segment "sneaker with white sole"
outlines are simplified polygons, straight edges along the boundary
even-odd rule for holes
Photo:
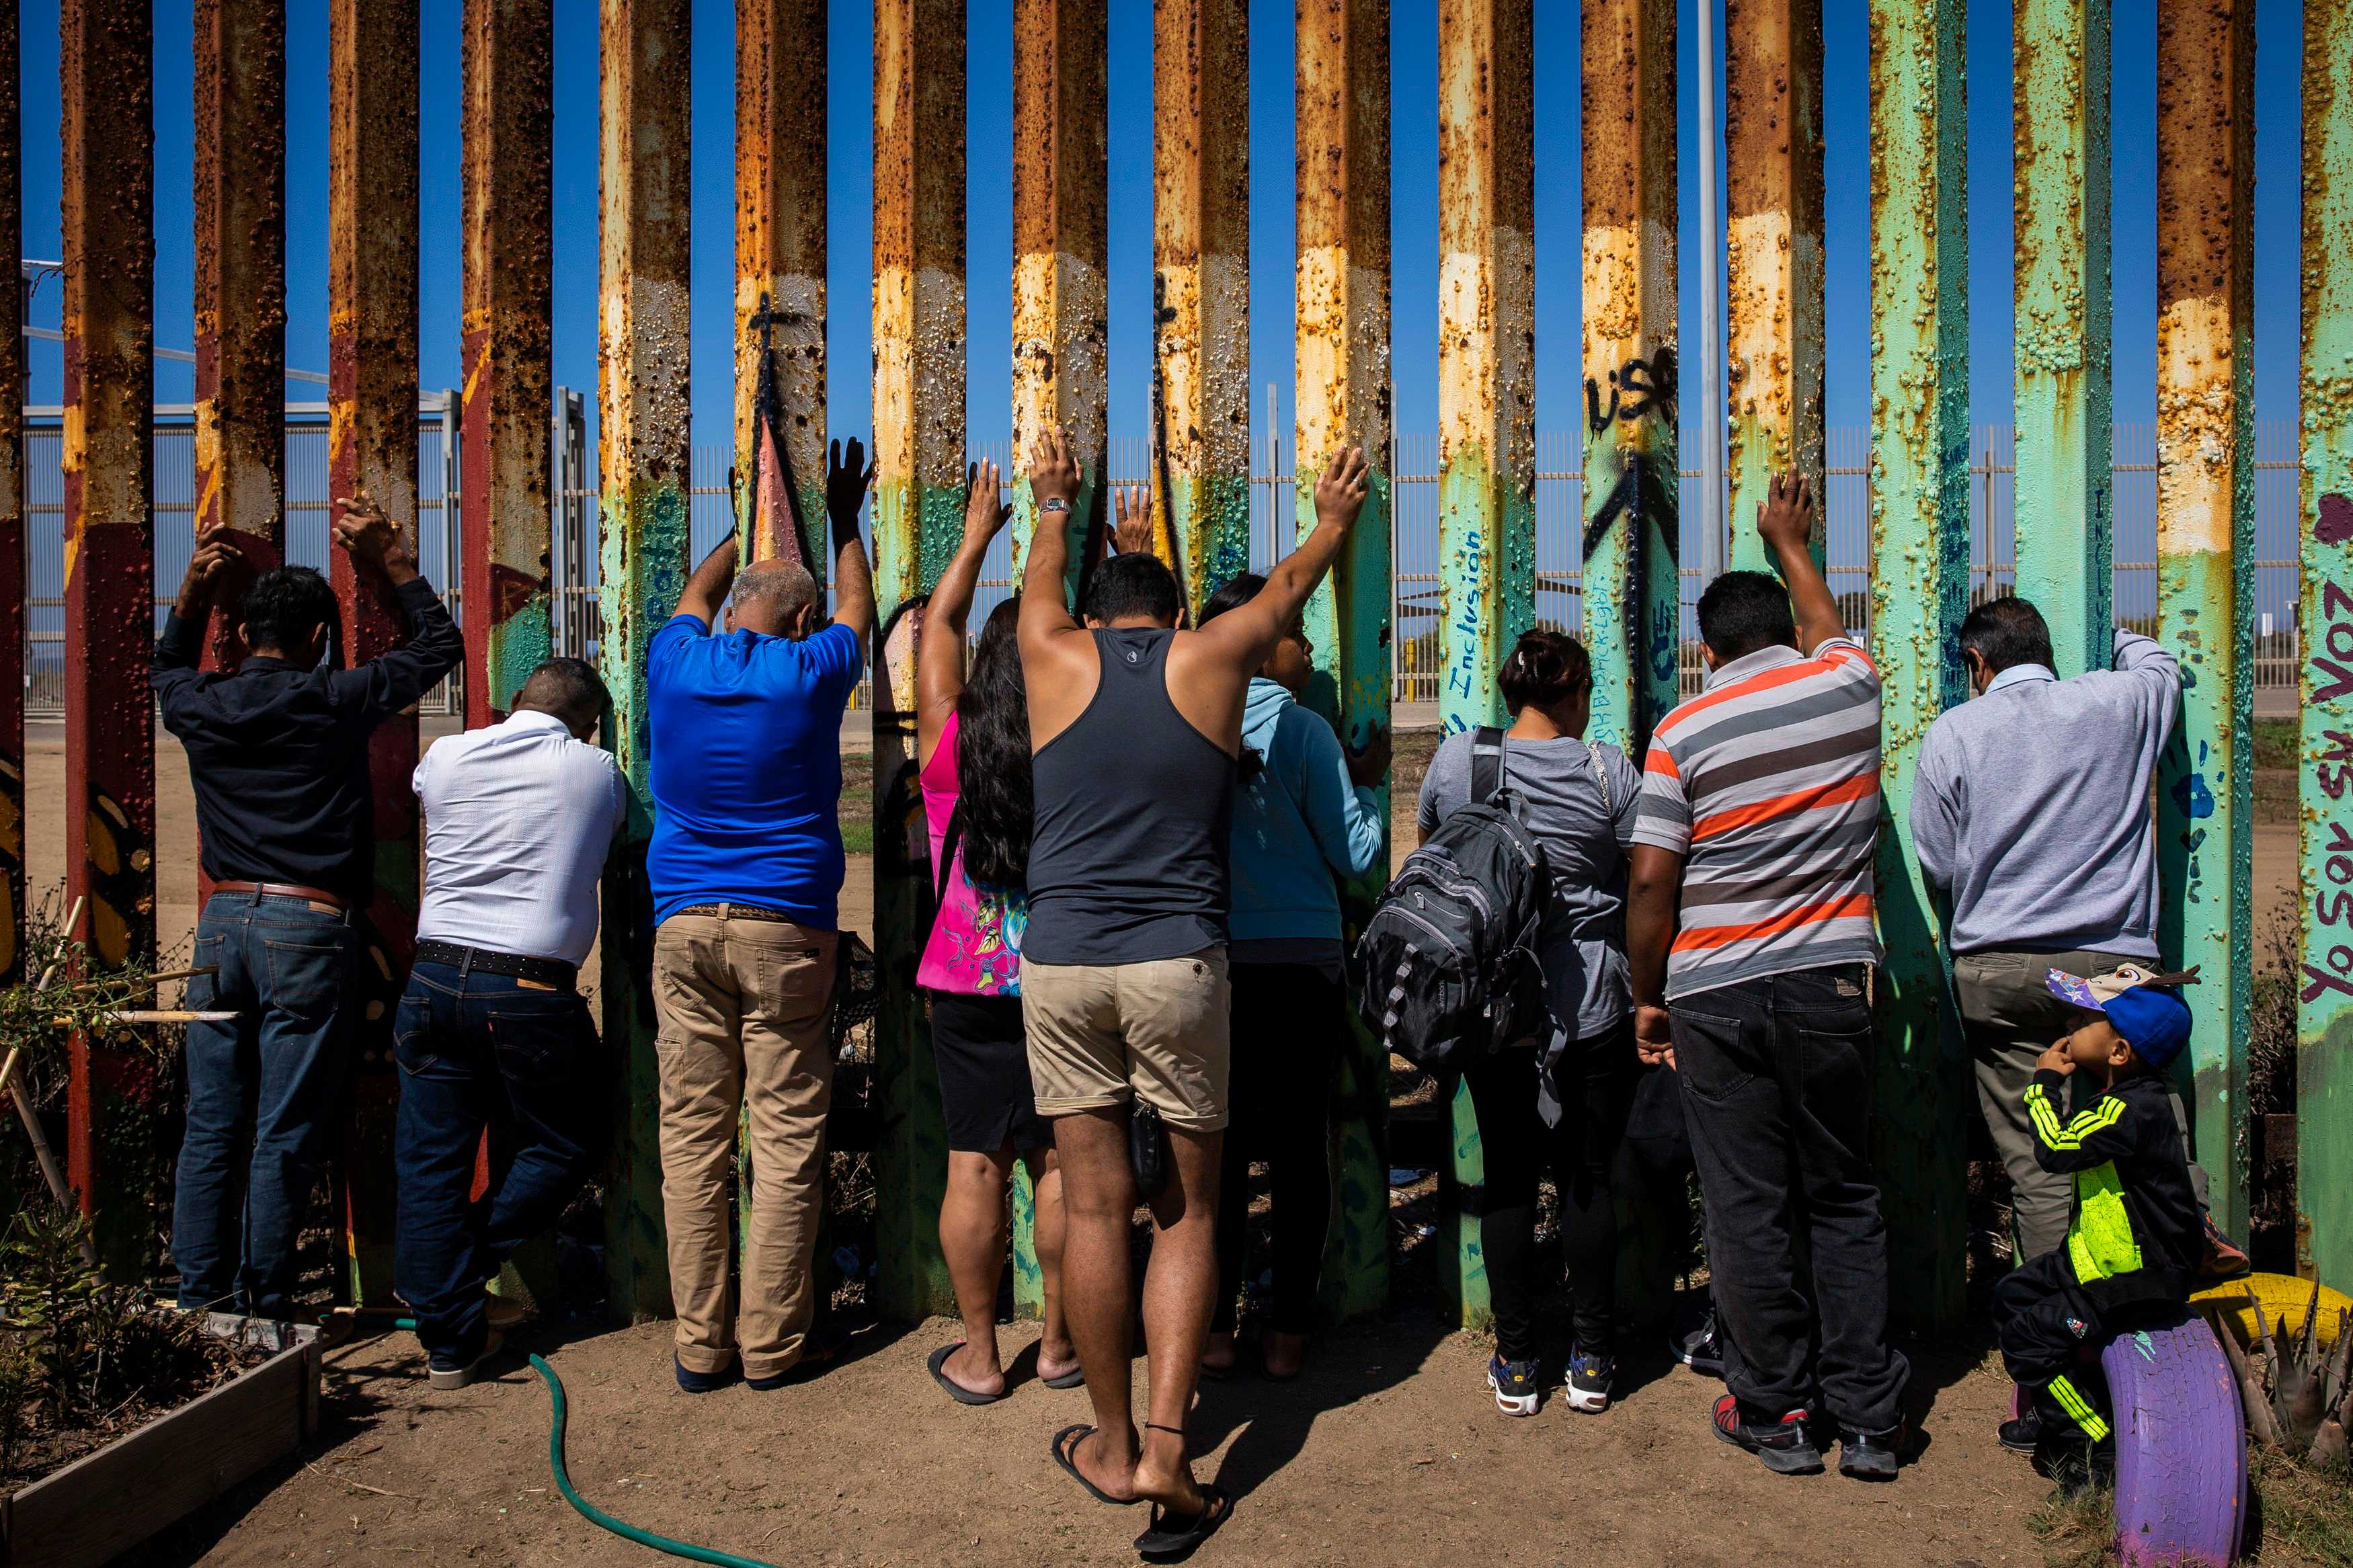
[[[1608,1410],[1614,1381],[1615,1359],[1580,1345],[1574,1348],[1567,1363],[1566,1373],[1566,1397],[1569,1408],[1579,1413],[1599,1414]]]
[[[1492,1358],[1486,1373],[1486,1382],[1501,1412],[1513,1416],[1530,1416],[1537,1413],[1541,1398],[1541,1384],[1538,1363],[1533,1360],[1506,1363],[1499,1355]]]
[[[1671,1337],[1670,1349],[1678,1361],[1701,1375],[1717,1378],[1724,1377],[1723,1354],[1715,1310],[1711,1302],[1700,1325],[1691,1331]]]
[[[498,1329],[489,1329],[480,1348],[470,1357],[436,1352],[428,1358],[428,1384],[435,1389],[452,1390],[466,1386],[478,1379],[483,1367],[501,1348],[502,1335]]]

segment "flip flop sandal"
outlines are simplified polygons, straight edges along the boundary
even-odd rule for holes
[[[1076,1424],[1060,1430],[1051,1440],[1051,1452],[1056,1463],[1075,1479],[1096,1500],[1115,1507],[1131,1506],[1135,1500],[1119,1500],[1103,1491],[1077,1468],[1073,1456],[1077,1445],[1097,1430],[1092,1425]]]
[[[1197,1485],[1204,1503],[1200,1512],[1187,1520],[1168,1514],[1159,1503],[1153,1504],[1150,1525],[1133,1543],[1143,1559],[1153,1562],[1179,1562],[1187,1557],[1211,1536],[1233,1512],[1233,1500],[1220,1488],[1209,1482]]]
[[[958,1349],[962,1348],[965,1342],[956,1342],[937,1348],[927,1359],[927,1367],[934,1380],[958,1403],[967,1405],[988,1405],[1006,1398],[1006,1394],[983,1394],[958,1384],[945,1373],[944,1365],[949,1357]]]
[[[1040,1380],[1044,1386],[1050,1389],[1060,1390],[1074,1389],[1084,1385],[1085,1378],[1082,1367],[1074,1366],[1071,1371],[1049,1379],[1041,1376]]]

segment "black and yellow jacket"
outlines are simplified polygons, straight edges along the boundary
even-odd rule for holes
[[[2164,1079],[2145,1070],[2121,1079],[2069,1119],[2062,1120],[2068,1079],[2056,1071],[2037,1071],[2024,1099],[2042,1169],[2073,1176],[2073,1194],[2066,1248],[2078,1284],[2096,1306],[2186,1301],[2204,1245],[2202,1214],[2191,1185],[2180,1131]]]

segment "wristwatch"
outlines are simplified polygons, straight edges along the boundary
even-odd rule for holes
[[[1069,512],[1071,503],[1065,499],[1057,497],[1045,500],[1040,502],[1039,509],[1041,512]]]

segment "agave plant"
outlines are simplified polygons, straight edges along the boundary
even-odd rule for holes
[[[2348,1462],[2348,1428],[2353,1428],[2353,1374],[2348,1372],[2353,1358],[2353,1314],[2340,1310],[2334,1343],[2323,1350],[2319,1334],[2319,1287],[2316,1281],[2302,1322],[2294,1332],[2283,1335],[2252,1289],[2246,1296],[2268,1363],[2268,1389],[2259,1378],[2228,1331],[2219,1335],[2241,1384],[2252,1435],[2317,1468],[2336,1468]]]

